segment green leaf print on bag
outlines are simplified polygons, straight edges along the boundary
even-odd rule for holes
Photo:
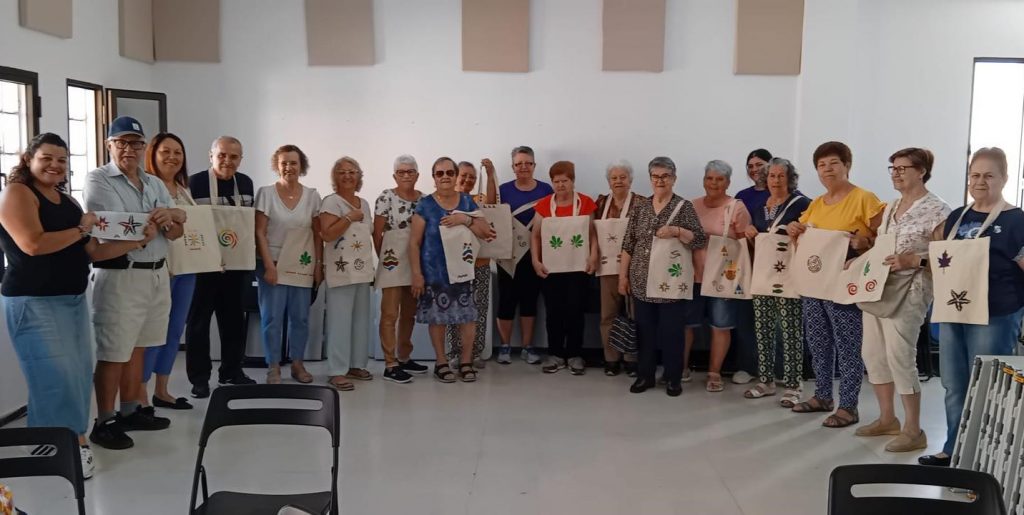
[[[669,267],[668,272],[672,277],[680,277],[682,274],[682,268],[680,263],[674,263]]]
[[[299,260],[301,265],[304,266],[309,266],[313,260],[307,250],[306,252],[305,252],[301,255]]]
[[[560,237],[556,236],[552,236],[549,242],[549,245],[554,249],[558,249],[562,247],[563,245],[563,241]]]
[[[570,241],[571,245],[576,248],[579,248],[583,246],[583,239],[581,235],[579,234],[575,234],[577,235],[573,235]]]

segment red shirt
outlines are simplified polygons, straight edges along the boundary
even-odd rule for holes
[[[580,203],[579,216],[588,216],[596,211],[596,204],[592,198],[584,194],[576,193],[580,199]],[[535,206],[535,212],[542,217],[546,218],[551,216],[551,202],[553,195],[547,195],[539,200]],[[561,205],[557,206],[555,216],[558,217],[564,217],[573,216],[574,206],[574,202],[563,206]]]

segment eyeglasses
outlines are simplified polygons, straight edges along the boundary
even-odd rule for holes
[[[522,162],[514,163],[513,166],[517,168],[522,167],[531,167],[535,165],[535,163],[534,162],[530,162],[526,161],[528,162]]]
[[[667,182],[675,178],[675,175],[671,174],[658,174],[660,175],[650,174],[650,178],[652,182]]]
[[[395,171],[395,174],[401,176],[408,176],[413,175],[418,173],[418,171],[414,169],[400,169]]]
[[[459,173],[455,170],[450,169],[448,170],[435,170],[432,175],[436,178],[440,178],[446,176],[451,177],[455,177]]]
[[[123,150],[130,146],[134,150],[142,150],[146,145],[146,141],[133,140],[115,139],[111,139],[117,149]]]
[[[888,170],[891,176],[903,176],[907,170],[912,170],[916,168],[915,166],[889,166]]]

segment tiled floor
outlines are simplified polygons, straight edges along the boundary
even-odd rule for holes
[[[699,372],[680,398],[668,398],[661,389],[638,395],[628,393],[628,377],[607,378],[596,367],[580,378],[564,372],[549,376],[519,361],[505,367],[490,362],[475,384],[439,384],[427,375],[406,386],[385,382],[379,377],[342,394],[341,513],[354,515],[398,513],[423,515],[586,514],[819,515],[826,512],[828,472],[839,464],[885,462],[912,463],[918,454],[894,455],[883,451],[886,438],[858,439],[852,429],[822,429],[820,415],[797,415],[776,406],[777,399],[743,400],[741,387],[729,384],[723,394],[704,393]],[[133,434],[137,446],[125,452],[96,449],[97,475],[86,484],[89,514],[185,514],[205,401],[195,411],[187,412],[160,411],[173,420],[170,430]],[[211,488],[279,492],[326,489],[330,461],[327,435],[314,429],[247,428],[226,430],[213,438],[207,457]],[[18,505],[32,515],[70,513],[69,488],[58,479],[10,480]],[[942,388],[936,379],[924,384],[924,426],[935,449],[943,443]],[[867,383],[862,393],[862,420],[871,421],[878,411]],[[181,359],[172,383],[175,394],[187,393]],[[312,363],[309,370],[321,375],[324,364]],[[249,370],[249,375],[262,380],[263,370]]]

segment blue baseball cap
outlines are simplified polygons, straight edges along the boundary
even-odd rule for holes
[[[108,135],[108,139],[127,134],[133,134],[143,138],[145,137],[141,123],[134,118],[127,116],[120,116],[113,120],[109,126]]]

